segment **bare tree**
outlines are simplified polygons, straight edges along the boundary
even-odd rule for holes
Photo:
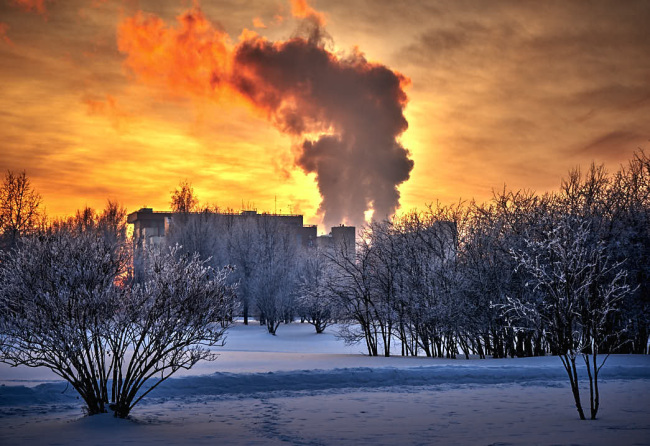
[[[180,214],[186,214],[195,211],[198,205],[198,199],[195,194],[192,185],[187,180],[183,180],[179,185],[172,193],[171,202],[171,208],[172,212]]]
[[[546,334],[557,347],[559,356],[568,375],[576,406],[581,419],[585,419],[580,396],[578,371],[575,360],[580,355],[584,360],[588,375],[590,392],[590,418],[595,420],[600,402],[598,383],[598,375],[609,354],[599,362],[599,354],[606,341],[618,335],[608,330],[610,320],[619,309],[623,298],[631,291],[625,280],[627,274],[620,262],[612,262],[602,242],[592,240],[589,222],[573,216],[554,217],[540,240],[528,239],[526,250],[511,252],[519,267],[529,276],[527,284],[533,291],[525,299],[509,296],[507,302],[501,306],[506,317],[513,321],[541,321],[546,330]]]
[[[80,210],[76,211],[75,215],[66,218],[56,219],[52,222],[47,232],[65,231],[74,233],[93,232],[101,236],[111,243],[122,244],[126,241],[127,236],[126,219],[126,209],[116,201],[108,200],[105,208],[99,213],[87,206]]]
[[[18,239],[22,236],[30,233],[40,224],[43,217],[40,207],[42,200],[41,196],[32,188],[31,184],[24,171],[18,174],[8,171],[0,187],[0,248],[14,248]]]
[[[97,225],[98,229],[103,235],[107,239],[116,243],[122,243],[126,241],[127,235],[127,212],[125,207],[121,205],[116,201],[112,200],[108,200],[106,206],[98,217]]]

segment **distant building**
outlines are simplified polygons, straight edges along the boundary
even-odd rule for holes
[[[321,248],[330,248],[339,250],[343,248],[346,251],[354,253],[355,247],[355,241],[356,235],[354,226],[347,226],[341,225],[336,227],[332,227],[330,235],[325,235],[317,237],[317,246]]]
[[[317,225],[303,225],[303,215],[287,214],[279,214],[259,213],[254,210],[247,210],[240,213],[216,213],[214,217],[227,219],[231,222],[248,218],[265,218],[277,221],[291,229],[295,235],[297,243],[304,248],[327,247],[336,247],[345,246],[348,251],[354,254],[355,244],[355,227],[342,225],[331,228],[331,234],[323,236],[317,236]],[[155,211],[151,208],[142,208],[127,216],[127,222],[133,225],[134,248],[137,250],[147,246],[158,245],[164,242],[172,220],[181,216],[168,211]],[[189,214],[189,219],[193,216],[199,214]]]
[[[134,225],[133,230],[133,234],[134,244],[136,248],[140,248],[151,245],[156,245],[162,243],[170,225],[172,214],[171,212],[154,212],[152,208],[141,208],[140,210],[132,213],[127,216],[127,223]]]

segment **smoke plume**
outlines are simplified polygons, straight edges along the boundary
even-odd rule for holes
[[[320,211],[326,228],[342,222],[359,226],[363,224],[365,211],[372,209],[377,219],[392,215],[399,205],[399,185],[408,179],[413,165],[408,152],[399,142],[399,137],[409,126],[402,112],[408,100],[403,87],[409,83],[407,78],[378,63],[369,63],[357,49],[345,57],[338,57],[326,48],[331,39],[324,28],[325,17],[302,0],[295,0],[292,6],[292,14],[302,20],[296,35],[287,41],[272,42],[251,31],[245,31],[238,44],[232,45],[225,33],[214,29],[197,7],[179,17],[178,29],[166,27],[159,18],[140,14],[125,20],[119,28],[119,49],[127,54],[126,64],[144,80],[165,84],[178,92],[217,96],[230,91],[244,98],[264,113],[279,130],[296,138],[296,164],[306,172],[315,172],[321,197]]]

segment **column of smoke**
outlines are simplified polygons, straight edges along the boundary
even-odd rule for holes
[[[120,50],[128,54],[127,64],[142,77],[161,76],[165,79],[181,78],[185,88],[191,92],[217,91],[227,88],[234,90],[266,113],[274,126],[297,139],[295,163],[306,172],[315,172],[322,200],[320,210],[326,228],[342,222],[359,226],[363,224],[365,211],[373,208],[376,220],[392,215],[399,205],[398,185],[407,180],[413,165],[408,152],[397,139],[409,126],[402,112],[408,99],[402,87],[409,82],[406,78],[382,65],[369,62],[357,51],[341,59],[326,49],[329,38],[323,27],[322,16],[302,2],[294,2],[294,14],[303,18],[298,33],[287,41],[271,42],[253,33],[236,45],[228,47],[226,34],[211,27],[199,9],[195,8],[179,18],[179,30],[165,28],[152,17],[137,16],[124,22],[120,29]],[[143,56],[139,53],[154,48],[160,52],[161,47],[172,55],[157,65],[151,61],[153,52]],[[199,54],[199,60],[187,60],[187,54]],[[212,70],[208,77],[204,75],[206,65]],[[187,46],[201,46],[200,53]],[[177,73],[181,61],[184,73]],[[151,42],[153,34],[161,42]],[[206,52],[206,44],[215,48]],[[147,27],[151,28],[156,33],[147,33]],[[302,8],[296,14],[296,4]]]

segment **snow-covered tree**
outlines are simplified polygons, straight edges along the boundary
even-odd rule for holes
[[[275,335],[277,329],[282,322],[291,320],[291,316],[295,308],[294,294],[298,247],[297,241],[288,227],[284,224],[274,219],[268,218],[263,215],[255,219],[256,237],[253,245],[255,256],[254,270],[251,276],[251,288],[255,294],[257,308],[270,334]]]
[[[225,285],[226,272],[217,272],[203,265],[197,256],[176,256],[174,250],[149,253],[148,270],[144,284],[132,285],[121,279],[129,259],[121,245],[95,231],[80,231],[58,230],[49,234],[25,239],[21,247],[10,253],[3,253],[0,262],[0,361],[14,366],[47,367],[70,384],[81,395],[89,415],[106,412],[109,407],[118,417],[126,417],[141,398],[179,369],[192,367],[200,359],[215,359],[210,347],[219,344],[234,309],[235,299],[231,289]]]
[[[514,324],[531,322],[542,325],[550,343],[554,346],[568,375],[580,419],[585,419],[580,396],[578,371],[575,360],[582,356],[587,370],[590,393],[590,418],[595,419],[599,408],[600,400],[598,384],[598,375],[608,356],[600,358],[599,353],[607,341],[620,334],[609,330],[611,318],[618,312],[623,298],[631,291],[626,282],[626,273],[621,262],[612,262],[606,251],[604,243],[594,238],[588,220],[569,215],[549,216],[547,227],[540,238],[527,238],[525,250],[511,252],[518,266],[527,276],[527,286],[533,291],[522,297],[509,295],[506,302],[500,306],[505,317]]]
[[[338,318],[338,309],[336,297],[331,290],[331,283],[333,279],[331,271],[331,266],[324,254],[319,248],[314,251],[303,252],[300,258],[300,262],[297,268],[297,275],[295,292],[296,298],[297,311],[301,318],[314,326],[317,333],[321,333]]]

